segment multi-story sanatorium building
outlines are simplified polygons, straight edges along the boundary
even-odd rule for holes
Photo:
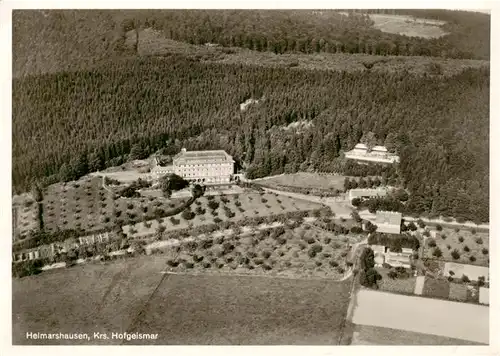
[[[193,183],[212,184],[230,183],[234,170],[234,161],[232,157],[223,150],[199,151],[187,151],[184,147],[179,154],[174,156],[172,166],[164,167],[157,165],[151,171],[156,178],[168,173],[174,173]]]
[[[388,152],[384,146],[375,146],[370,150],[365,144],[359,143],[351,151],[345,152],[345,158],[351,159],[359,161],[371,162],[386,163],[399,163],[399,156]]]

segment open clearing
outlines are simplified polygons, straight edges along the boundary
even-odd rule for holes
[[[169,275],[157,290],[135,326],[131,331],[158,330],[160,338],[157,344],[251,344],[255,345],[278,344],[338,344],[339,331],[348,306],[349,283],[324,280],[301,280],[252,277]]]
[[[444,75],[453,75],[462,71],[466,68],[475,68],[489,66],[489,61],[477,60],[453,60],[415,56],[379,56],[363,54],[328,53],[306,54],[297,54],[293,53],[277,54],[270,52],[262,52],[239,48],[230,48],[198,46],[171,40],[161,33],[150,29],[139,30],[139,39],[138,52],[140,56],[178,54],[190,57],[202,62],[253,65],[268,67],[278,67],[319,70],[329,70],[353,72],[365,70],[363,63],[370,62],[375,64],[371,71],[396,72],[406,70],[412,73],[427,73],[429,64],[436,63],[442,66]],[[389,24],[385,27],[390,29]]]
[[[333,190],[337,189],[342,190],[344,189],[344,176],[330,174],[326,175],[313,173],[299,172],[300,173],[289,174],[285,174],[268,178],[255,180],[256,183],[262,183],[275,189],[279,189],[281,187],[308,188],[322,190]]]
[[[363,289],[358,292],[352,323],[356,324],[381,327],[435,335],[465,340],[485,344],[489,344],[489,308],[477,305],[419,297],[400,295]]]
[[[434,335],[413,332],[388,328],[363,325],[356,325],[353,334],[351,345],[422,345],[420,346],[429,345],[479,345],[481,344],[469,341],[457,339]]]
[[[173,275],[159,273],[166,267],[164,256],[144,256],[118,261],[106,265],[86,264],[68,269],[46,272],[41,275],[13,280],[13,344],[120,344],[121,340],[60,341],[26,340],[26,332],[79,332],[92,334],[96,332],[125,332],[158,333],[157,344],[337,344],[339,337],[339,331],[346,313],[349,300],[350,281],[334,282],[327,280],[301,280],[257,277]]]
[[[370,14],[369,18],[375,22],[374,27],[384,32],[403,35],[411,37],[434,38],[438,38],[447,34],[440,26],[445,25],[444,21],[431,20],[427,19],[415,18],[410,16],[383,14]]]

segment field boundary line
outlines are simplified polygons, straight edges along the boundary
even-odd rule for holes
[[[153,296],[155,295],[159,288],[166,279],[168,279],[169,275],[169,274],[164,273],[162,277],[159,282],[155,288],[149,296],[140,310],[132,321],[130,325],[125,329],[125,333],[132,333],[137,324],[140,320],[151,301]],[[122,339],[124,340],[120,343],[123,344],[126,342],[126,339]]]
[[[352,274],[341,278],[343,279],[336,279],[317,277],[310,277],[312,276],[304,277],[293,277],[281,276],[261,275],[257,275],[237,273],[222,273],[218,274],[206,273],[199,273],[179,272],[163,271],[159,271],[164,275],[197,276],[207,276],[214,277],[212,276],[229,277],[245,277],[262,278],[275,279],[298,280],[305,280],[324,281],[341,283],[344,282],[352,276]]]

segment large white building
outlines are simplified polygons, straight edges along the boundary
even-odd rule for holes
[[[375,224],[377,227],[377,232],[393,234],[400,234],[401,228],[402,214],[398,212],[384,211],[377,211],[376,214]]]
[[[223,150],[199,151],[187,151],[184,147],[180,153],[173,157],[173,172],[178,175],[191,182],[207,184],[212,184],[229,183],[234,172],[234,161],[232,157]]]
[[[377,197],[381,197],[386,196],[388,191],[386,188],[366,189],[356,188],[358,189],[350,189],[348,193],[349,201],[351,201],[356,198],[364,198]]]
[[[384,146],[375,146],[370,150],[365,144],[359,143],[351,151],[345,152],[345,158],[349,159],[353,159],[359,161],[373,162],[384,163],[395,163],[399,162],[399,156],[388,152]]]

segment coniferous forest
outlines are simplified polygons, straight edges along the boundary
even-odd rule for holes
[[[346,72],[229,64],[208,63],[183,55],[143,56],[126,55],[100,64],[92,60],[92,67],[61,67],[67,71],[19,77],[13,81],[13,185],[16,192],[28,190],[34,180],[47,184],[75,179],[89,172],[120,164],[128,158],[144,158],[160,149],[167,154],[177,153],[183,146],[189,149],[224,149],[245,167],[250,178],[283,173],[309,170],[355,174],[356,169],[342,161],[342,152],[349,150],[368,132],[373,132],[378,142],[399,153],[401,164],[394,168],[401,184],[409,190],[408,213],[442,215],[482,222],[488,221],[489,181],[489,68],[465,69],[455,76],[421,75],[408,72],[375,72],[367,70],[350,73]],[[206,12],[172,12],[161,18],[149,18],[150,13],[144,13],[135,20],[125,19],[116,26],[119,40],[121,31],[144,25],[160,27],[174,39],[195,43],[228,40],[228,46],[247,46],[248,38],[240,38],[236,30],[230,39],[226,34],[238,25],[243,34],[264,33],[265,15],[256,15],[254,30],[247,21],[213,22],[222,12],[207,17]],[[448,57],[487,58],[490,53],[466,44],[455,46],[453,37],[430,41],[400,36],[415,48],[430,48],[431,53],[416,53],[420,55],[434,55],[433,48],[440,48],[440,54]],[[278,33],[270,30],[273,35],[262,35],[261,42],[251,39],[252,49],[280,52],[275,43],[303,52],[303,43],[290,32],[279,41],[269,40]],[[317,42],[303,42],[322,52],[329,42],[325,32],[311,28],[309,32]],[[221,29],[204,35],[206,18]],[[374,34],[369,23],[354,26],[361,33]],[[240,104],[250,98],[261,100],[240,112]],[[374,43],[386,43],[385,35],[373,38]],[[361,15],[348,21],[370,21]],[[191,32],[182,30],[181,23],[190,24]],[[386,35],[392,40],[397,41],[398,35]],[[344,41],[341,52],[349,42]],[[297,121],[305,125],[293,126]],[[266,29],[280,28],[267,25]]]

